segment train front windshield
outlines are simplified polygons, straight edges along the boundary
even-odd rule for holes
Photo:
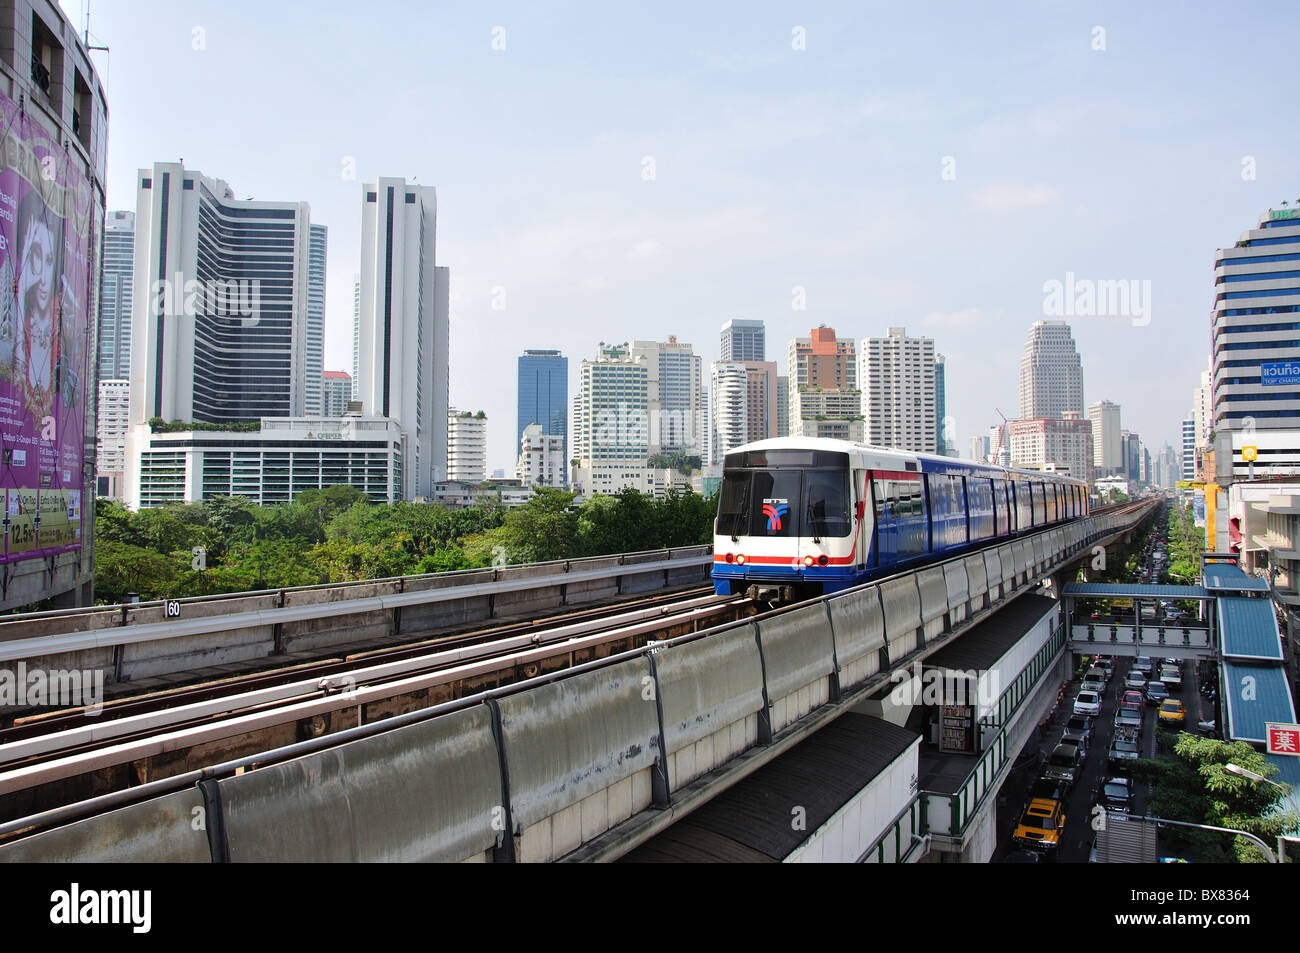
[[[729,456],[721,490],[717,530],[718,535],[780,538],[801,537],[846,537],[852,532],[852,507],[847,454],[812,451],[750,451]]]

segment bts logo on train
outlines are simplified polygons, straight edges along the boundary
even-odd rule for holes
[[[1004,468],[976,462],[821,438],[778,438],[747,444],[727,454],[715,528],[713,579],[717,593],[787,598],[832,592],[1088,516],[1088,487],[1083,481],[1052,473]]]

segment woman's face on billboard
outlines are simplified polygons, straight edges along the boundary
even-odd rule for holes
[[[28,285],[35,290],[36,308],[41,314],[49,313],[53,287],[55,258],[52,233],[44,222],[38,220],[31,225],[27,255],[24,265],[25,272],[30,276]]]

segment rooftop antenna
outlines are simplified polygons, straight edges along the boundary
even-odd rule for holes
[[[89,27],[90,17],[90,0],[85,0],[85,22],[83,36],[83,44],[88,51],[99,50],[109,52],[109,47],[104,45],[90,45],[90,35]]]

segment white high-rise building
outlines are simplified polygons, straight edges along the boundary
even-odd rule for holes
[[[323,373],[326,279],[326,265],[328,234],[325,226],[312,224],[309,233],[305,352],[306,368],[305,395],[304,401],[307,416],[323,415]]]
[[[1011,447],[1011,466],[1037,469],[1052,468],[1091,483],[1094,477],[1092,434],[1091,421],[1082,418],[1076,411],[1066,411],[1063,417],[1050,417],[1011,421],[1009,432]]]
[[[353,304],[353,341],[351,387],[350,400],[358,400],[357,385],[360,349],[360,327],[361,287],[360,274],[356,273],[353,282],[354,297]]]
[[[129,403],[130,381],[125,379],[101,379],[98,383],[96,442],[96,457],[97,495],[118,500],[124,500],[126,464],[126,436],[129,424]]]
[[[1089,405],[1088,414],[1093,433],[1093,461],[1095,470],[1099,476],[1109,476],[1119,474],[1123,468],[1123,449],[1121,445],[1121,407],[1106,399]]]
[[[970,459],[977,462],[987,462],[990,452],[990,438],[986,435],[980,435],[970,437]]]
[[[862,413],[865,418],[865,439],[869,444],[917,452],[938,453],[939,421],[936,386],[936,357],[933,338],[907,338],[905,328],[890,327],[885,337],[871,337],[863,339],[858,377],[862,390]]]
[[[131,320],[133,303],[134,213],[129,211],[114,211],[107,216],[103,237],[103,258],[98,326],[98,375],[100,379],[128,380],[130,371]]]
[[[138,171],[131,348],[131,422],[136,425],[157,417],[167,421],[230,423],[302,415],[305,400],[309,213],[308,203],[239,200],[229,185],[173,162]]]
[[[362,186],[361,278],[358,328],[356,390],[365,415],[396,419],[408,444],[402,462],[408,469],[403,485],[409,495],[430,497],[433,483],[447,479],[447,444],[449,305],[449,269],[436,265],[436,191],[433,187],[412,185],[400,178],[385,178]]]
[[[1193,412],[1195,424],[1195,445],[1199,448],[1209,447],[1210,435],[1214,428],[1213,409],[1214,393],[1211,372],[1208,368],[1200,373],[1200,384],[1193,392]],[[1300,298],[1300,288],[1296,295]]]
[[[704,448],[704,387],[702,357],[694,354],[692,345],[679,343],[671,334],[666,342],[634,341],[631,348],[631,358],[644,360],[647,375],[650,453],[684,452],[689,455],[702,455]]]
[[[477,413],[461,412],[453,408],[448,410],[447,443],[448,464],[447,469],[447,480],[477,483],[487,479],[487,418],[482,410]]]
[[[1035,322],[1030,329],[1021,361],[1019,394],[1021,419],[1060,417],[1067,411],[1073,411],[1083,418],[1085,411],[1081,363],[1069,326],[1065,321],[1045,320]]]
[[[541,424],[531,423],[524,426],[515,477],[526,487],[541,486],[560,488],[567,485],[567,462],[565,458],[565,436],[561,434],[545,434]]]
[[[711,386],[712,454],[710,464],[722,464],[728,452],[749,442],[748,371],[745,364],[737,362],[715,362],[711,368]]]
[[[650,392],[648,360],[644,350],[635,357],[629,344],[609,344],[601,342],[597,360],[581,360],[578,394],[575,399],[571,439],[578,464],[573,471],[573,488],[583,498],[594,493],[615,493],[627,485],[645,492],[652,492],[653,484],[649,468],[650,442]]]

